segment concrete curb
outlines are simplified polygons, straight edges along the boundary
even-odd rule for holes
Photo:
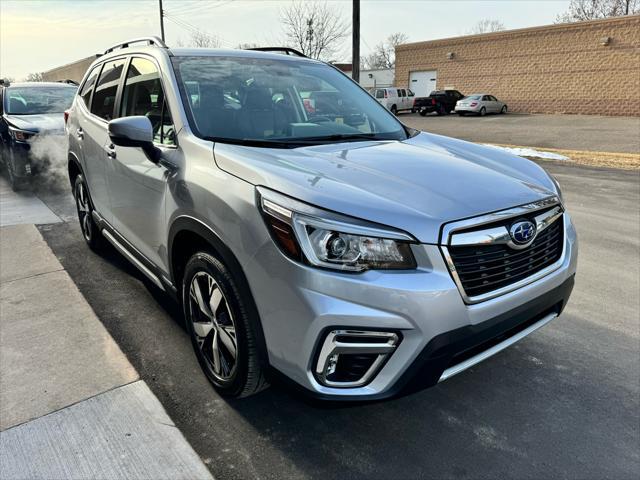
[[[33,224],[0,227],[0,479],[94,478],[99,479],[212,479],[211,474],[167,414],[158,400],[138,374],[99,320]]]

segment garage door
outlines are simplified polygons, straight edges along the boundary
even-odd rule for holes
[[[436,90],[437,76],[437,71],[415,71],[410,73],[410,79],[409,88],[415,93],[417,97],[424,97],[429,95],[434,90]]]

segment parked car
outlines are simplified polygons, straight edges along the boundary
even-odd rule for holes
[[[64,122],[63,113],[71,104],[78,87],[65,83],[30,82],[10,84],[4,81],[0,86],[0,155],[3,165],[7,172],[10,183],[14,190],[18,190],[26,185],[36,169],[30,156],[30,143],[39,137],[46,135],[51,135],[64,139]]]
[[[378,88],[374,89],[374,95],[377,101],[395,115],[396,114],[401,111],[408,111],[415,112],[414,105],[415,94],[409,88],[402,88],[391,87],[387,88]]]
[[[152,285],[180,302],[197,359],[210,382],[225,396],[247,396],[265,388],[268,378],[282,378],[314,397],[344,401],[385,398],[445,380],[510,345],[558,316],[569,299],[577,263],[577,236],[556,181],[534,162],[488,147],[414,130],[403,125],[355,82],[329,64],[299,56],[253,51],[169,49],[160,39],[150,37],[142,47],[132,41],[110,49],[90,66],[68,115],[69,173],[82,233],[88,246],[98,252],[107,239],[147,277]],[[331,110],[307,112],[301,92],[331,91]]]
[[[483,116],[489,113],[494,113],[507,114],[507,105],[491,95],[487,94],[473,94],[458,101],[455,108],[455,111],[462,116],[471,113]]]
[[[427,97],[420,97],[416,99],[414,108],[424,117],[427,113],[437,112],[438,115],[444,115],[452,112],[455,108],[456,102],[465,96],[456,90],[438,90],[433,92]]]

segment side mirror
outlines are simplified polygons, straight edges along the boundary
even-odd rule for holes
[[[149,119],[144,116],[131,116],[115,119],[108,122],[108,130],[109,136],[114,145],[125,147],[140,147],[150,161],[157,164],[160,160],[161,152],[153,144],[153,128]]]
[[[108,132],[111,140],[116,146],[131,147],[148,147],[153,145],[153,128],[149,119],[144,116],[132,116],[119,118],[109,121],[108,126]]]

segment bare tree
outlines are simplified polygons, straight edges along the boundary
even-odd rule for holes
[[[482,19],[475,24],[472,28],[468,30],[468,34],[478,34],[494,32],[506,30],[504,24],[498,20],[492,19]]]
[[[556,23],[562,23],[591,20],[612,17],[637,14],[640,13],[640,0],[571,0],[568,10],[556,17]]]
[[[342,42],[350,33],[348,24],[335,9],[329,8],[327,4],[315,1],[295,0],[281,10],[281,21],[289,46],[298,50],[307,56],[317,59],[330,60],[340,47]]]
[[[217,37],[198,31],[194,31],[191,35],[190,39],[185,43],[180,38],[177,42],[177,47],[184,47],[207,48],[218,48],[222,45],[220,41]]]
[[[375,47],[374,51],[363,59],[363,67],[366,69],[370,69],[395,68],[395,48],[399,45],[408,42],[408,36],[403,33],[398,32],[390,35],[385,41],[381,42]]]
[[[25,79],[25,81],[30,82],[42,82],[44,81],[42,72],[37,72],[33,73],[29,73]]]

